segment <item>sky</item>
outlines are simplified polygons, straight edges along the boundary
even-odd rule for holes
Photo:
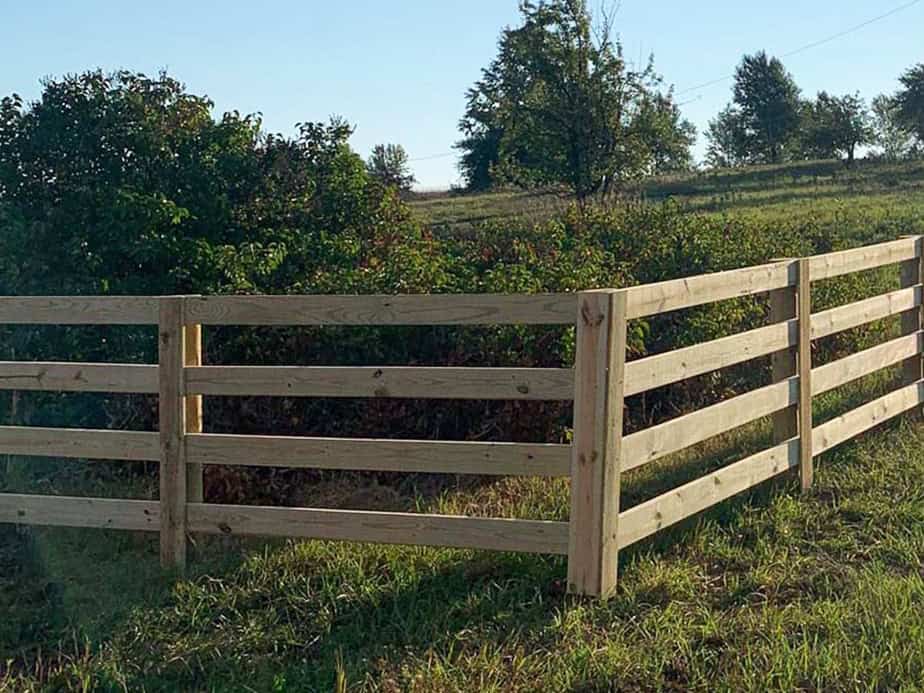
[[[421,189],[441,189],[460,181],[454,149],[467,91],[496,53],[497,40],[503,27],[518,24],[517,0],[412,0],[335,2],[312,0],[118,2],[111,0],[0,0],[0,96],[16,92],[29,101],[40,96],[42,78],[93,69],[128,69],[152,74],[164,69],[185,83],[190,92],[211,96],[218,112],[261,113],[266,131],[294,134],[296,122],[325,120],[340,114],[357,127],[350,144],[365,157],[376,143],[392,142],[404,145]],[[772,3],[735,0],[622,0],[614,23],[628,60],[638,63],[653,54],[656,68],[675,89],[684,114],[701,132],[695,152],[700,159],[705,151],[704,131],[710,119],[730,100],[731,79],[698,89],[693,87],[731,75],[743,54],[763,49],[780,56],[827,38],[912,2],[908,0],[776,0]],[[879,93],[895,91],[899,74],[915,63],[924,62],[924,0],[918,0],[901,11],[850,34],[783,59],[805,94],[858,92],[869,101]]]

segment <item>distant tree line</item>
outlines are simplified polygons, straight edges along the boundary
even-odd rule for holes
[[[894,95],[881,95],[875,98],[870,109],[858,94],[833,95],[821,90],[814,99],[805,99],[791,74],[785,68],[780,60],[761,52],[745,56],[736,71],[732,102],[710,122],[707,132],[708,141],[707,164],[714,167],[724,167],[818,158],[844,158],[848,166],[853,164],[859,146],[876,145],[885,158],[898,159],[920,155],[924,150],[924,63],[909,70],[899,79],[903,87]]]

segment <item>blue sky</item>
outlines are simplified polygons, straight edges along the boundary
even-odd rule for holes
[[[291,135],[297,122],[343,115],[358,127],[351,144],[365,156],[377,142],[399,142],[408,150],[421,185],[442,188],[458,179],[455,155],[426,158],[450,153],[464,105],[464,93],[494,55],[500,28],[517,22],[517,0],[420,0],[368,1],[266,0],[262,2],[173,0],[144,3],[105,0],[0,2],[0,94],[15,92],[30,100],[40,93],[40,78],[93,68],[125,68],[151,73],[164,68],[194,91],[210,95],[219,111],[262,112],[266,129]],[[910,0],[780,0],[764,3],[718,0],[702,3],[673,0],[622,0],[615,24],[628,58],[635,61],[653,52],[657,70],[680,91],[732,73],[742,54],[762,49],[780,55],[845,30],[902,5]],[[884,91],[894,91],[901,71],[924,59],[924,1],[845,37],[783,60],[805,93],[859,91],[867,100]],[[709,119],[730,99],[730,80],[679,95],[685,114],[702,132]],[[696,152],[705,149],[702,135]]]

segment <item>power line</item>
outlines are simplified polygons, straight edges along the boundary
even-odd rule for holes
[[[918,4],[923,0],[912,0],[891,10],[840,32],[802,46],[782,55],[781,58],[787,58],[828,43],[858,31],[872,24],[892,16],[913,6]],[[701,84],[675,92],[675,96],[707,88],[734,78],[734,74],[717,78]]]
[[[448,152],[444,153],[436,154],[425,156],[412,158],[408,159],[409,162],[422,161],[438,159],[456,155],[456,152]]]

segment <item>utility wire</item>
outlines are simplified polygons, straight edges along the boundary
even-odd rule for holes
[[[912,0],[885,13],[872,18],[838,33],[810,43],[783,54],[780,58],[787,58],[836,40],[860,30],[872,24],[892,16],[913,6],[918,4],[923,0]],[[676,96],[707,88],[734,78],[734,74],[717,78],[698,85],[675,92]]]

